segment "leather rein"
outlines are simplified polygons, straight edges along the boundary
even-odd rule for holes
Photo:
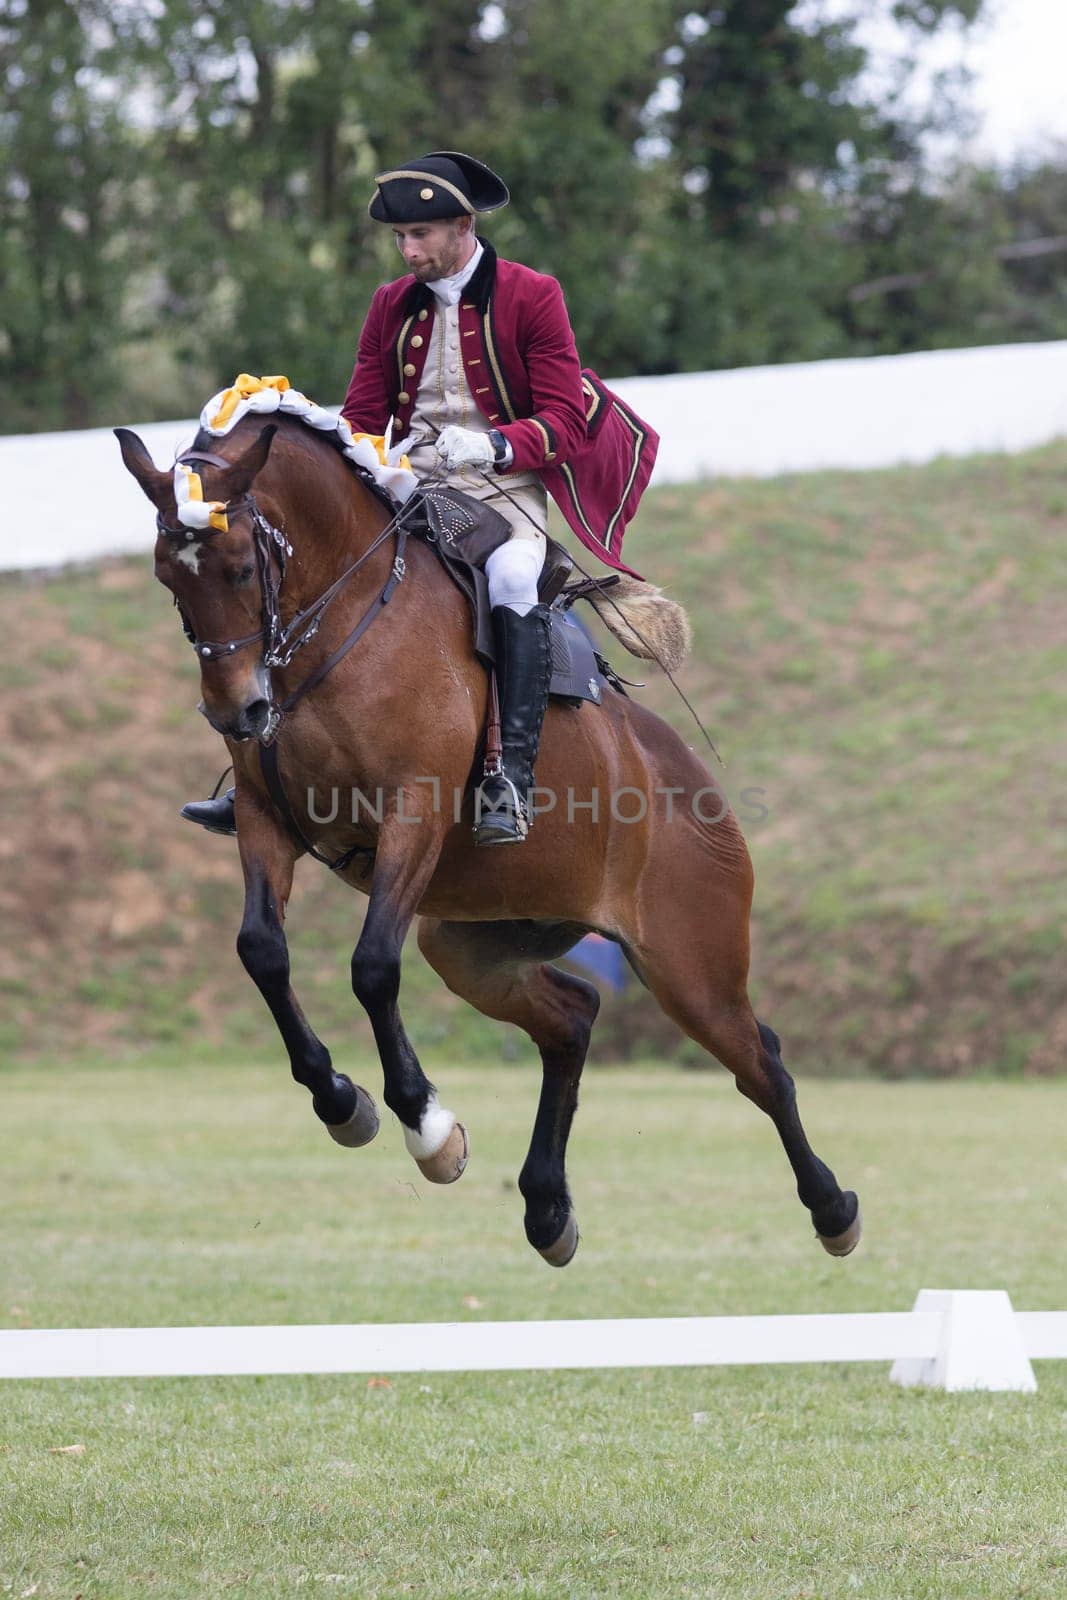
[[[268,723],[258,738],[263,747],[272,744],[284,717],[343,659],[389,601],[407,571],[404,553],[409,532],[398,511],[357,559],[310,604],[297,612],[287,626],[282,622],[280,602],[287,561],[294,551],[286,536],[264,516],[251,492],[225,506],[228,517],[248,512],[252,521],[264,619],[259,629],[247,635],[222,641],[198,640],[176,599],[185,635],[202,661],[216,661],[264,639],[264,665],[269,669],[288,667],[296,653],[315,636],[329,607],[360,568],[389,537],[395,535],[396,551],[388,580],[344,641],[279,704],[274,704],[272,684]],[[176,459],[179,464],[203,463],[224,469],[233,464],[220,457],[201,450],[188,450]],[[170,526],[157,512],[156,529],[168,538],[187,542],[197,538],[197,531],[183,526]]]

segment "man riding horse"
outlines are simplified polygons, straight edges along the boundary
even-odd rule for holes
[[[381,1121],[372,1095],[335,1066],[293,992],[285,918],[297,860],[309,853],[369,901],[351,961],[352,988],[367,1014],[382,1065],[384,1097],[424,1178],[450,1184],[466,1169],[470,1145],[463,1123],[441,1103],[404,1028],[399,1002],[402,947],[416,917],[420,950],[451,991],[488,1016],[524,1029],[541,1054],[542,1087],[527,1157],[518,1177],[528,1241],[554,1267],[568,1264],[579,1242],[564,1160],[599,996],[594,986],[553,964],[590,930],[614,941],[667,1015],[734,1074],[739,1090],[773,1120],[818,1237],[830,1255],[847,1256],[862,1233],[858,1199],[811,1150],[776,1032],[756,1019],[747,994],[753,869],[738,822],[698,754],[643,703],[615,690],[548,708],[539,766],[545,790],[569,803],[544,809],[532,847],[521,857],[470,849],[466,818],[478,819],[468,791],[482,732],[488,755],[492,697],[482,651],[472,648],[470,609],[435,552],[404,521],[404,505],[445,491],[403,480],[409,495],[396,515],[335,445],[336,419],[307,402],[286,414],[286,380],[252,380],[251,396],[276,395],[227,427],[214,404],[193,447],[162,471],[133,431],[116,429],[124,462],[156,510],[155,575],[173,597],[199,661],[204,711],[233,753],[244,905],[237,952],[275,1018],[293,1072],[334,1144],[357,1150],[375,1137]],[[578,362],[558,283],[478,248],[470,218],[507,198],[502,183],[470,158],[440,152],[381,176],[372,214],[393,226],[412,273],[378,290],[363,331],[345,417],[377,436],[392,418],[422,469],[490,498],[507,489],[488,567],[502,689],[505,816],[479,837],[490,843],[523,838],[522,802],[545,710],[546,621],[537,590],[548,491],[578,538],[619,571],[621,531],[648,477],[655,436]],[[636,608],[679,610],[649,584],[625,579],[608,592],[626,648],[666,662],[646,623],[626,623],[626,585]],[[352,813],[313,800],[350,789]],[[453,813],[437,791],[463,798]],[[355,795],[376,803],[359,817]]]
[[[649,478],[657,437],[581,366],[560,285],[555,279],[504,259],[476,236],[475,217],[507,205],[509,189],[486,165],[462,153],[437,151],[379,175],[369,210],[373,220],[391,227],[409,273],[377,289],[365,321],[342,413],[355,432],[383,436],[390,422],[420,480],[431,478],[491,506],[510,524],[511,535],[486,561],[500,697],[501,769],[483,779],[474,834],[477,845],[522,843],[529,828],[528,802],[551,677],[549,614],[537,595],[546,548],[547,495],[550,491],[579,538],[608,565],[627,573],[618,553],[623,530]],[[217,832],[235,832],[232,789],[219,800],[189,804],[181,814]]]

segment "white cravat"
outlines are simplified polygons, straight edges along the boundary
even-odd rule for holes
[[[470,259],[460,271],[453,276],[430,282],[428,286],[442,303],[447,306],[455,305],[459,303],[464,289],[476,270],[484,251],[481,241],[476,240],[475,249]]]

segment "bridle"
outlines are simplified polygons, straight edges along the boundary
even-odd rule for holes
[[[261,596],[261,626],[252,634],[221,641],[198,640],[180,603],[174,598],[186,637],[202,661],[215,662],[261,640],[265,641],[263,661],[268,671],[270,714],[259,739],[263,745],[272,742],[285,715],[333,669],[375,619],[407,572],[404,553],[409,530],[402,520],[403,508],[395,513],[363,553],[325,591],[284,625],[281,614],[281,596],[288,560],[294,551],[285,534],[268,520],[250,492],[224,506],[228,520],[245,513],[251,517]],[[270,668],[286,669],[297,652],[315,636],[330,605],[350,579],[386,539],[395,534],[396,550],[388,581],[346,639],[281,703],[276,705],[269,679]],[[156,530],[167,539],[186,543],[205,536],[205,531],[167,523],[157,511]],[[233,463],[203,450],[188,450],[176,459],[179,465],[203,463],[227,470]]]

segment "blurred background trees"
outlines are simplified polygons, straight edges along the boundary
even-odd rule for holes
[[[1067,335],[1067,161],[1007,174],[932,163],[928,135],[962,115],[948,89],[922,114],[906,96],[907,71],[892,86],[874,84],[850,16],[787,0],[499,0],[409,0],[401,7],[373,0],[0,0],[0,428],[9,432],[188,414],[238,370],[281,371],[324,402],[342,394],[365,306],[375,286],[400,270],[388,233],[366,216],[375,172],[416,152],[445,146],[483,155],[507,177],[514,204],[484,224],[500,251],[562,278],[584,358],[609,374],[665,372]],[[916,35],[978,12],[982,0],[901,0],[894,11]]]

